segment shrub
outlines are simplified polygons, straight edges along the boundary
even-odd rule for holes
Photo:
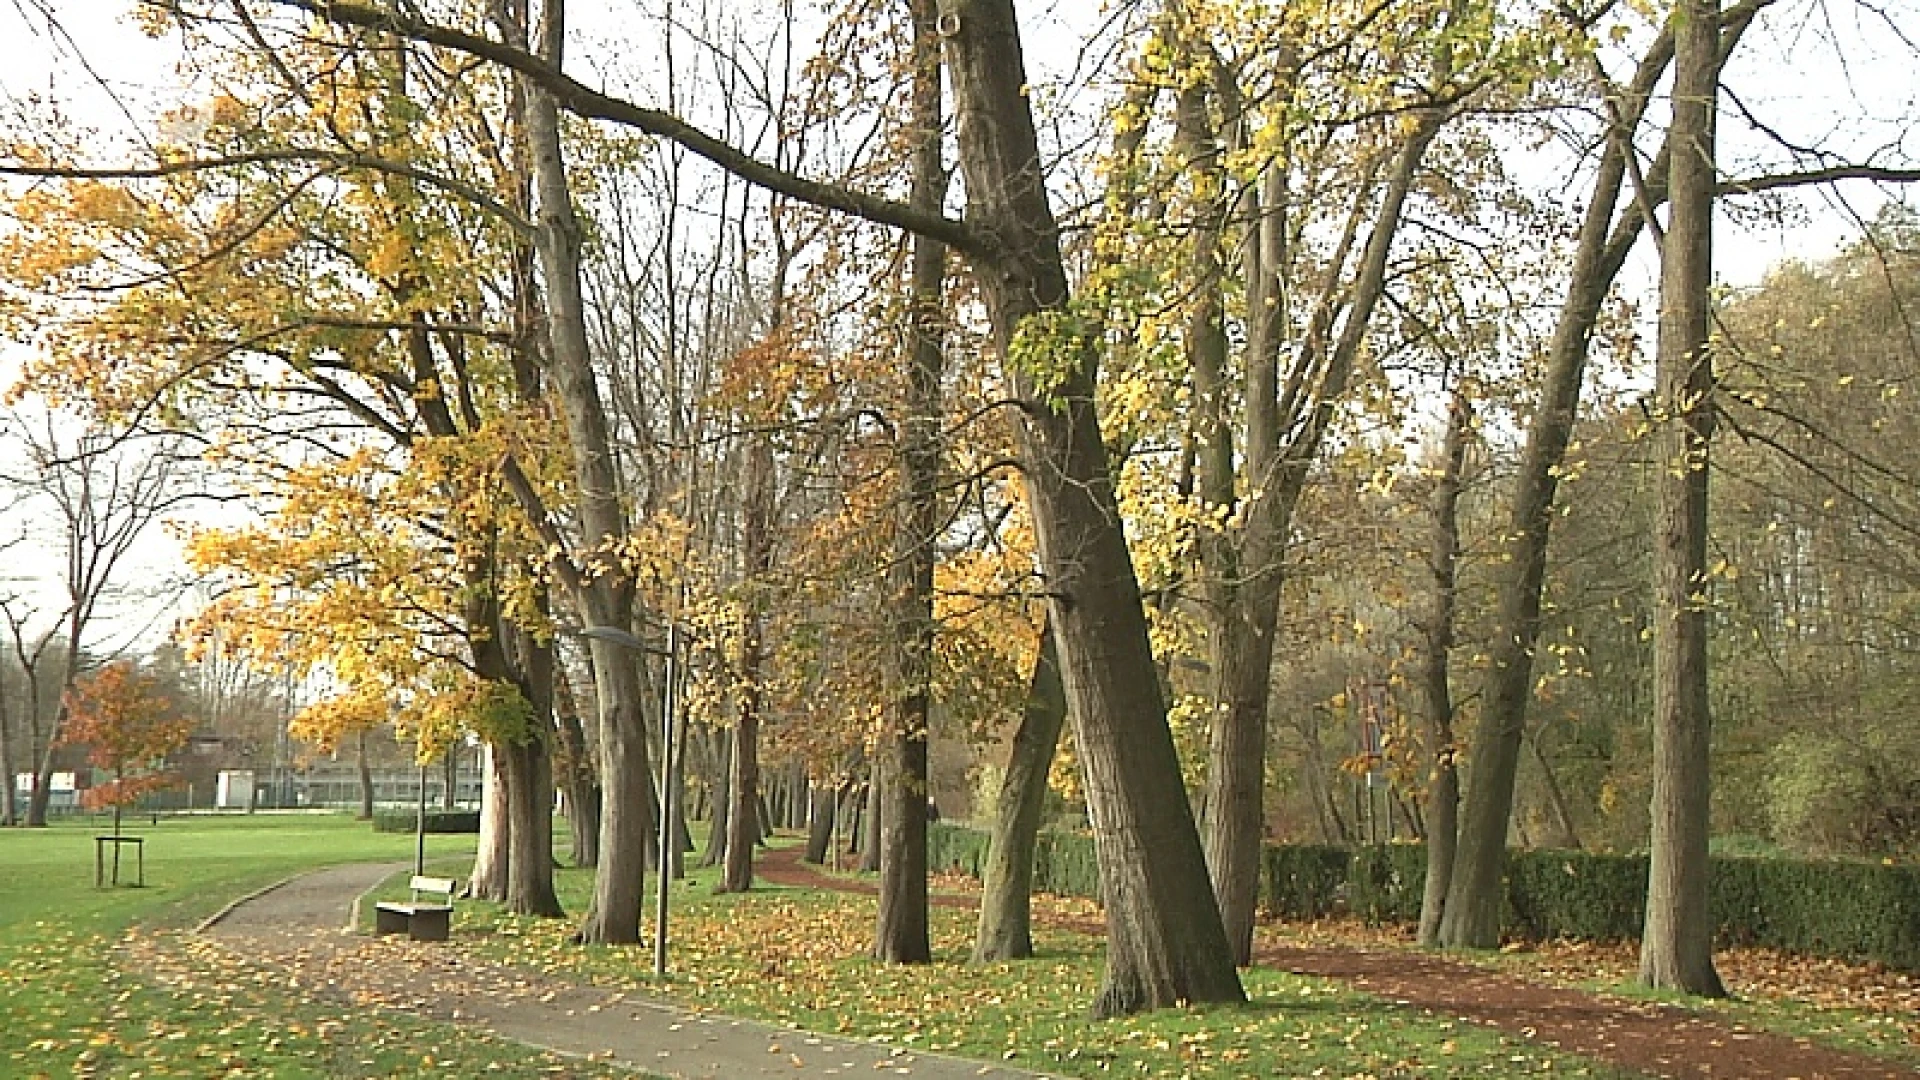
[[[1034,888],[1038,891],[1059,895],[1100,898],[1101,894],[1094,840],[1088,834],[1050,829],[1040,831],[1035,859]]]
[[[1283,918],[1316,919],[1324,917],[1336,910],[1347,881],[1351,854],[1347,849],[1328,846],[1301,845],[1297,846],[1268,846],[1263,853],[1262,893],[1266,912]]]
[[[1904,970],[1920,970],[1920,867],[1769,859],[1715,859],[1711,889],[1714,912],[1721,939],[1734,943],[1758,945],[1789,952],[1879,963]]]
[[[1712,864],[1711,903],[1720,941],[1920,970],[1920,867],[1776,859],[1715,857]],[[1511,935],[1530,939],[1631,940],[1641,933],[1648,870],[1646,856],[1557,851],[1510,852],[1503,922]],[[1317,919],[1343,909],[1374,923],[1410,924],[1418,920],[1425,870],[1425,847],[1417,844],[1392,844],[1353,849],[1319,846],[1268,847],[1263,855],[1262,902],[1267,914],[1293,919]],[[1047,893],[1099,897],[1099,884],[1092,840],[1085,834],[1048,830],[1039,835],[1034,888]],[[929,865],[978,872],[987,844],[986,834],[958,826],[936,825],[929,832]]]
[[[461,810],[429,809],[425,814],[424,830],[429,833],[478,833],[480,829],[480,815],[478,810]],[[412,809],[385,809],[376,811],[372,821],[374,831],[386,833],[414,833],[418,824],[417,811]]]
[[[937,872],[955,870],[977,877],[981,875],[989,843],[989,834],[981,831],[954,824],[930,823],[928,827],[928,865],[930,870]]]
[[[1423,844],[1386,844],[1355,849],[1347,874],[1347,906],[1349,911],[1372,925],[1395,923],[1416,923],[1419,917],[1426,870],[1426,850]]]
[[[1564,850],[1509,852],[1505,925],[1515,935],[1536,940],[1559,938],[1596,941],[1613,941],[1640,936],[1647,882],[1647,865],[1645,857],[1598,854]]]

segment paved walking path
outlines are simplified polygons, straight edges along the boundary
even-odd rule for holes
[[[926,1080],[1021,1080],[1041,1075],[983,1063],[688,1011],[630,992],[555,980],[475,960],[448,946],[353,934],[350,924],[356,900],[406,864],[356,864],[312,872],[241,900],[202,926],[202,932],[249,959],[291,968],[356,1000],[447,1022],[473,1026],[537,1048],[624,1065],[654,1076],[701,1078],[908,1076]]]

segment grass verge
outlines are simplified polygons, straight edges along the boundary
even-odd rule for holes
[[[456,1029],[377,1013],[347,1001],[289,991],[267,970],[253,967],[184,931],[234,897],[310,867],[350,861],[411,859],[413,838],[374,834],[367,825],[340,816],[264,816],[165,819],[140,831],[147,836],[147,888],[94,889],[91,822],[68,822],[45,830],[0,830],[0,1074],[10,1078],[121,1077],[260,1077],[290,1080],[372,1077],[611,1077],[631,1074],[547,1055]],[[429,857],[452,857],[471,850],[472,837],[432,837]]]

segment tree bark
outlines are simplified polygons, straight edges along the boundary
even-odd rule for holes
[[[1418,943],[1430,947],[1439,944],[1439,929],[1455,855],[1459,793],[1453,727],[1454,706],[1450,686],[1450,656],[1454,644],[1457,603],[1456,583],[1459,546],[1458,508],[1472,410],[1463,377],[1456,375],[1441,452],[1441,469],[1432,497],[1433,527],[1428,561],[1433,591],[1425,633],[1421,686],[1426,718],[1426,744],[1430,768],[1425,819],[1426,871],[1418,930]]]
[[[601,791],[584,727],[569,692],[563,696],[557,695],[555,700],[564,704],[557,716],[558,755],[555,764],[558,775],[564,777],[565,811],[572,839],[571,860],[575,868],[591,868],[597,864],[600,821]],[[566,684],[562,680],[556,682],[556,689]]]
[[[1031,934],[1031,899],[1034,859],[1048,785],[1048,776],[1069,710],[1050,627],[1043,627],[1026,699],[996,803],[990,843],[982,870],[982,893],[973,961],[983,963],[1031,957],[1034,951]]]
[[[361,820],[370,820],[374,814],[374,786],[370,766],[367,743],[367,730],[363,728],[358,732],[356,740],[356,760],[359,789],[359,811],[357,817]]]
[[[576,868],[590,868],[596,865],[601,795],[590,737],[582,720],[570,673],[557,655],[553,684],[556,740],[554,765],[556,780],[564,794],[564,810],[571,836],[571,861]]]
[[[580,261],[582,231],[572,203],[560,137],[558,108],[551,94],[523,78],[522,109],[537,202],[536,248],[545,286],[545,312],[554,388],[565,420],[577,488],[578,518],[589,567],[571,585],[587,625],[627,629],[633,624],[632,583],[610,551],[627,533],[609,430],[586,335]],[[612,643],[590,638],[600,710],[600,760],[603,798],[598,862],[592,901],[578,936],[586,944],[626,944],[640,941],[646,853],[654,823],[648,805],[650,775],[638,659]],[[546,0],[534,52],[556,69],[561,67],[565,0]],[[507,34],[524,33],[524,28],[508,25]]]
[[[516,914],[551,917],[564,915],[553,885],[551,758],[543,736],[532,732],[524,740],[502,744],[497,751],[506,782],[509,849],[505,906]]]
[[[812,794],[808,826],[808,839],[803,858],[805,862],[817,865],[825,863],[833,839],[838,793],[831,788],[816,787]]]
[[[732,740],[730,731],[721,728],[717,733],[718,749],[714,755],[715,761],[711,779],[712,793],[710,799],[712,811],[708,840],[699,865],[706,867],[720,866],[724,860],[733,800],[731,796],[732,758]]]
[[[1645,204],[1631,204],[1613,221],[1626,176],[1626,151],[1649,98],[1673,58],[1673,34],[1665,32],[1654,42],[1614,101],[1615,117],[1577,240],[1568,287],[1548,349],[1547,366],[1514,481],[1510,515],[1481,718],[1468,752],[1470,779],[1462,809],[1454,871],[1442,920],[1441,943],[1449,947],[1492,948],[1499,944],[1506,839],[1541,618],[1541,595],[1560,469],[1573,430],[1592,332],[1603,304],[1644,223],[1643,213],[1666,196],[1665,147],[1648,173]],[[1732,51],[1762,4],[1743,0],[1719,27],[1720,56]]]
[[[763,604],[758,594],[772,563],[772,520],[775,483],[773,449],[765,436],[755,435],[747,451],[746,503],[742,525],[743,586],[748,590],[736,719],[734,725],[729,793],[731,799],[721,892],[745,892],[753,885],[753,848],[760,842],[765,817],[760,804],[758,741],[763,694]]]
[[[0,827],[12,827],[18,824],[18,809],[16,803],[16,785],[12,744],[12,710],[7,703],[5,687],[0,685]]]
[[[960,161],[968,193],[968,219],[992,248],[975,263],[998,347],[1024,412],[1018,439],[1078,747],[1082,752],[1108,921],[1108,965],[1094,1013],[1112,1015],[1184,1002],[1244,1001],[1188,804],[1157,678],[1141,598],[1126,542],[1094,403],[1098,343],[1081,339],[1061,316],[1070,300],[1058,235],[1045,190],[1017,23],[1011,0],[944,0],[940,10],[959,117]]]
[[[895,523],[892,581],[895,609],[892,656],[898,687],[885,748],[891,759],[890,803],[884,814],[874,958],[889,963],[930,963],[927,872],[927,815],[932,659],[935,632],[933,591],[937,540],[941,527],[938,502],[942,451],[940,440],[946,245],[924,235],[912,238],[908,334],[901,354],[904,386],[901,475],[902,499]],[[940,212],[947,184],[942,157],[943,103],[936,0],[907,0],[911,24],[912,139],[910,204],[931,214]]]
[[[1630,209],[1617,235],[1612,223],[1624,182],[1626,138],[1644,110],[1644,101],[1670,61],[1670,39],[1663,37],[1640,63],[1618,122],[1624,129],[1605,148],[1576,244],[1567,292],[1549,345],[1547,367],[1514,482],[1503,571],[1499,580],[1483,712],[1469,750],[1470,779],[1457,831],[1458,843],[1439,933],[1439,943],[1449,947],[1492,948],[1499,944],[1506,840],[1541,616],[1541,599],[1558,477],[1575,422],[1591,336],[1603,303],[1639,231],[1639,216]]]
[[[858,869],[863,872],[877,872],[880,866],[882,837],[883,833],[887,758],[881,756],[870,762],[869,777],[860,824]]]
[[[475,898],[504,903],[507,896],[508,869],[511,856],[510,827],[503,762],[489,743],[482,747],[483,783],[480,828],[475,859],[469,878],[469,894]]]
[[[507,780],[510,849],[506,906],[515,914],[550,917],[564,914],[555,892],[552,824],[553,774],[550,742],[554,737],[554,657],[551,645],[499,618],[499,637],[513,645],[506,655],[516,682],[529,707],[527,731],[503,747],[503,772]]]
[[[1211,728],[1206,796],[1208,865],[1236,963],[1250,963],[1260,875],[1268,704],[1286,540],[1311,467],[1343,397],[1373,313],[1384,294],[1389,258],[1403,211],[1427,151],[1448,117],[1444,111],[1431,110],[1418,114],[1416,125],[1397,152],[1357,268],[1345,319],[1337,336],[1328,341],[1329,329],[1309,333],[1305,351],[1326,353],[1325,369],[1316,398],[1302,408],[1298,424],[1284,423],[1279,403],[1271,399],[1279,382],[1272,370],[1281,345],[1278,328],[1265,324],[1256,332],[1255,355],[1249,362],[1249,399],[1264,398],[1250,413],[1247,458],[1255,494],[1247,501],[1245,529],[1215,662],[1219,711]],[[1273,315],[1280,285],[1270,278],[1281,268],[1266,251],[1277,245],[1259,230],[1249,239],[1249,250],[1262,252],[1255,273],[1254,301]]]
[[[1659,507],[1655,536],[1653,779],[1648,889],[1638,979],[1649,987],[1717,997],[1726,996],[1712,959],[1713,920],[1709,905],[1710,743],[1707,543],[1710,445],[1715,423],[1710,327],[1716,100],[1719,88],[1718,0],[1686,0],[1671,14],[1675,51],[1669,144],[1669,222],[1663,245],[1656,373]]]

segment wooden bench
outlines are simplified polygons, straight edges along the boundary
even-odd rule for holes
[[[430,941],[445,941],[449,938],[453,898],[458,884],[452,879],[416,875],[409,880],[411,897],[409,902],[383,901],[376,904],[376,934],[407,933],[413,940]],[[430,903],[421,901],[422,894],[444,897],[444,901]]]

